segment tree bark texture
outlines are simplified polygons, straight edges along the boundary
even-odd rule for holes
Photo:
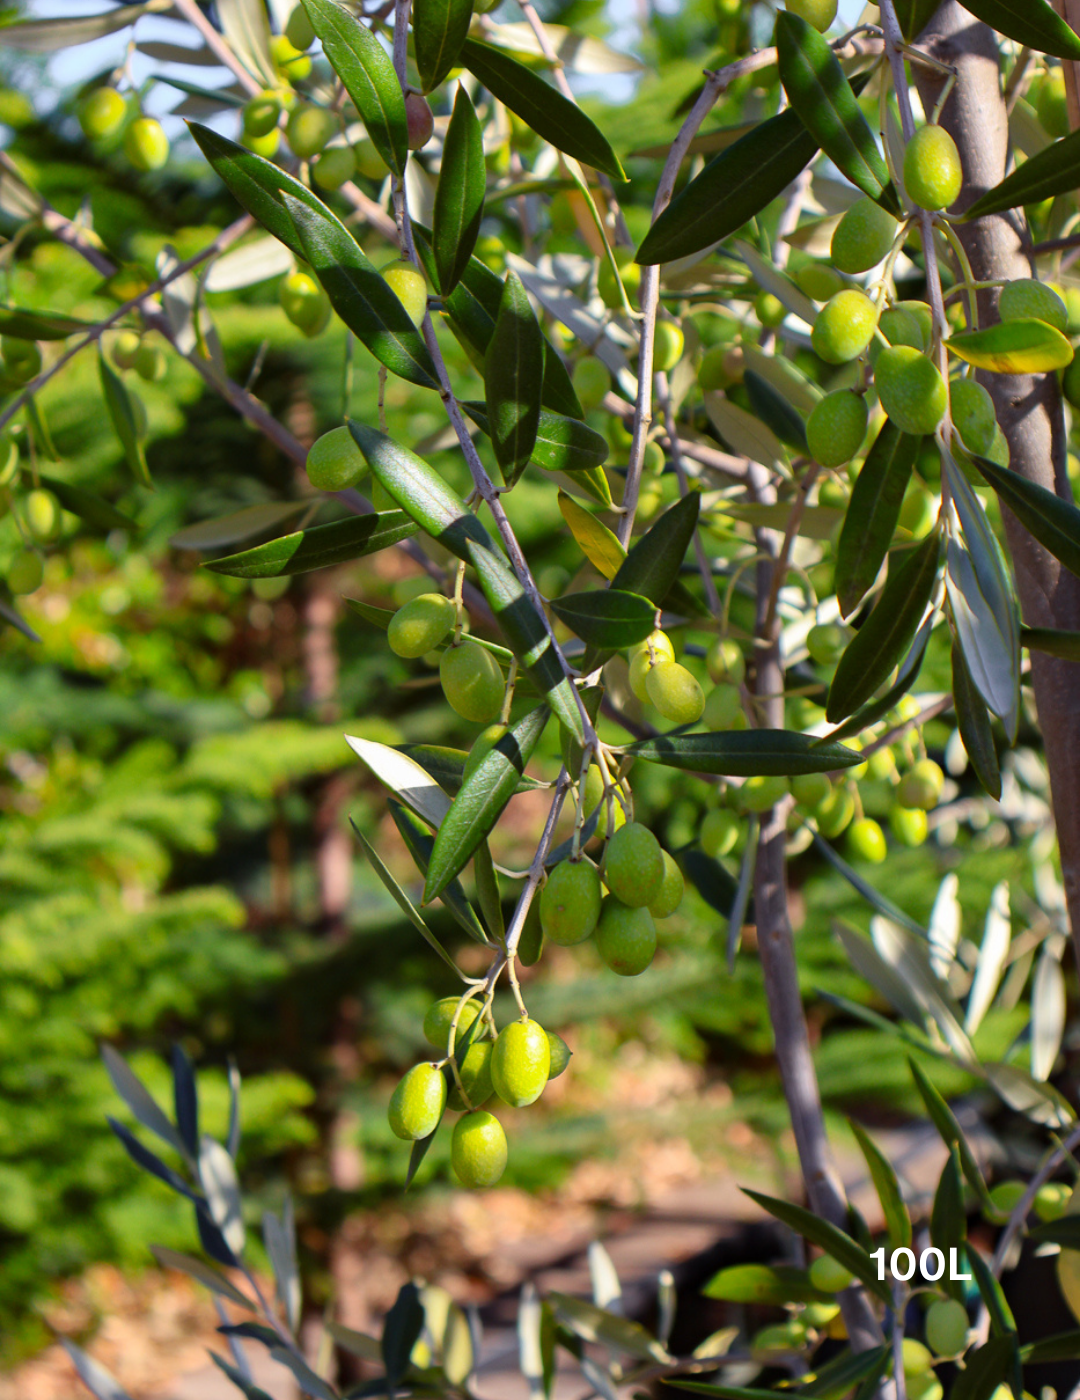
[[[956,70],[957,80],[940,119],[958,145],[965,177],[963,191],[952,213],[960,213],[1006,176],[1009,159],[1008,123],[1002,92],[998,43],[992,31],[953,0],[945,0],[918,41],[918,47]],[[1035,698],[1047,756],[1066,898],[1075,945],[1080,949],[1080,666],[1033,650],[1032,665]],[[1071,501],[1071,491],[1066,472],[1066,434],[1058,382],[1054,374],[1017,376],[982,373],[978,376],[992,396],[1009,446],[1013,471]],[[1063,568],[1003,506],[1004,521],[1024,622],[1032,627],[1080,630],[1080,579]],[[1034,276],[1028,230],[1021,211],[1013,210],[956,228],[978,282]],[[942,90],[943,76],[922,65],[914,66],[925,109],[931,111]],[[998,289],[978,293],[982,325],[997,322]]]

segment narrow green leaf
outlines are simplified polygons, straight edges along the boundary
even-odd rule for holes
[[[38,311],[10,306],[0,306],[0,334],[28,340],[43,341],[60,340],[79,332],[93,329],[94,323],[76,319],[60,313]]]
[[[832,1295],[823,1294],[810,1283],[808,1270],[782,1265],[743,1264],[722,1269],[700,1288],[705,1297],[733,1302],[781,1305],[794,1302],[814,1302],[829,1301]]]
[[[1080,632],[1054,629],[1021,627],[1021,642],[1024,646],[1071,661],[1080,661]]]
[[[350,824],[372,868],[406,916],[442,960],[457,976],[461,975],[453,959],[431,931],[405,892],[400,887],[375,850],[360,831],[355,822],[350,817]]]
[[[696,848],[690,848],[680,853],[680,862],[688,878],[703,900],[726,920],[730,920],[735,908],[739,892],[738,882],[719,861]],[[752,899],[746,910],[746,922],[754,923]]]
[[[482,132],[472,104],[464,88],[459,85],[445,141],[441,168],[434,201],[432,244],[440,291],[445,297],[454,290],[470,260],[483,216],[486,179]],[[442,11],[461,6],[461,0],[426,0],[427,4]],[[414,7],[414,32],[419,53],[418,13]],[[466,29],[471,11],[470,0],[464,0]]]
[[[959,358],[979,368],[1002,374],[1031,374],[1051,371],[1071,364],[1074,354],[1072,344],[1060,331],[1045,322],[1035,319],[1017,319],[998,323],[983,329],[956,333],[946,343],[947,349]]]
[[[136,522],[122,513],[101,497],[82,488],[49,476],[39,475],[39,481],[42,486],[52,491],[57,497],[64,509],[78,516],[86,522],[105,531],[118,530],[134,531],[138,529]]]
[[[532,464],[545,470],[584,473],[600,467],[610,453],[610,446],[606,438],[583,422],[557,414],[545,408],[539,414],[535,441],[531,457]],[[461,405],[472,419],[485,433],[489,433],[489,418],[486,405],[473,401],[466,401]]]
[[[153,487],[142,446],[136,430],[134,415],[128,391],[120,378],[108,363],[99,341],[98,350],[99,373],[107,410],[129,466],[137,480],[146,487]]]
[[[473,858],[473,871],[476,896],[481,915],[493,940],[501,944],[505,942],[506,927],[502,907],[502,895],[489,844],[485,839],[476,848]]]
[[[833,1357],[801,1380],[799,1390],[802,1395],[813,1397],[837,1397],[845,1394],[861,1380],[868,1396],[877,1393],[878,1383],[891,1356],[891,1346],[884,1345],[857,1353],[848,1349]]]
[[[890,920],[917,935],[926,938],[926,931],[914,919],[866,881],[848,864],[834,847],[819,834],[815,832],[814,843],[816,848],[870,905]],[[847,926],[837,923],[835,931],[848,948]],[[851,934],[865,943],[862,935]],[[917,1015],[911,1018],[918,1022]]]
[[[641,1323],[608,1311],[591,1302],[552,1290],[546,1295],[557,1319],[587,1341],[604,1343],[615,1350],[642,1360],[666,1360],[666,1354]]]
[[[427,873],[424,895],[425,904],[437,897],[457,875],[492,829],[514,793],[550,716],[548,706],[542,705],[531,711],[510,727],[464,780],[449,812],[440,825],[434,844]]]
[[[423,1329],[425,1316],[419,1290],[416,1284],[410,1281],[402,1285],[395,1301],[385,1319],[381,1341],[382,1358],[386,1373],[386,1386],[390,1395],[394,1394],[409,1365],[411,1353]]]
[[[684,770],[729,776],[792,775],[839,770],[856,766],[863,761],[857,752],[842,745],[816,742],[811,736],[780,729],[759,729],[684,735],[658,735],[632,743],[621,750],[626,755]]]
[[[622,650],[643,641],[655,627],[656,607],[650,600],[639,595],[612,588],[567,595],[551,603],[552,611],[587,644],[611,650]]]
[[[428,826],[410,810],[392,798],[388,802],[388,810],[421,874],[427,876],[435,840]],[[459,880],[453,878],[439,896],[457,921],[474,940],[488,947],[489,942],[483,927],[467,898]]]
[[[699,174],[686,185],[654,222],[636,255],[638,264],[650,265],[688,256],[712,245],[734,233],[782,193],[818,153],[818,143],[792,109],[762,122],[711,160]]]
[[[283,526],[311,508],[311,498],[304,500],[263,502],[226,515],[202,520],[182,528],[170,537],[169,544],[175,548],[199,550],[214,550],[249,540]]]
[[[848,1235],[824,1219],[801,1207],[742,1187],[744,1193],[775,1217],[808,1240],[818,1245],[859,1279],[869,1291],[888,1304],[891,1300],[888,1284],[878,1279],[876,1267],[869,1255]]]
[[[909,649],[932,595],[938,574],[941,535],[935,530],[927,539],[894,563],[880,598],[874,610],[844,651],[830,686],[826,712],[830,723],[843,720],[871,698]]]
[[[472,16],[472,0],[414,0],[411,17],[415,56],[423,90],[426,94],[442,83],[456,63],[462,46],[467,37]]]
[[[994,1212],[982,1173],[966,1139],[950,1107],[916,1061],[909,1059],[908,1063],[929,1115],[947,1148],[956,1146],[962,1170],[965,1178],[978,1195],[982,1207]]]
[[[521,279],[512,271],[507,274],[495,327],[485,355],[485,390],[489,431],[496,460],[507,484],[513,485],[534,454],[541,411],[541,395],[544,371],[544,343],[542,334]]]
[[[1000,1384],[1008,1380],[1018,1351],[1015,1333],[991,1338],[987,1343],[968,1355],[965,1360],[965,1369],[959,1373],[950,1391],[950,1400],[988,1400]]]
[[[910,42],[915,40],[929,22],[940,6],[940,0],[895,0],[895,9],[903,37]]]
[[[210,1265],[164,1246],[150,1245],[150,1252],[162,1268],[178,1270],[195,1279],[211,1291],[250,1311],[256,1311],[255,1305],[247,1296],[234,1286],[226,1276]]]
[[[523,120],[536,134],[562,152],[608,175],[617,182],[624,182],[626,177],[619,160],[606,137],[584,112],[533,71],[500,50],[472,39],[466,39],[460,51],[460,60],[496,98]]]
[[[866,458],[854,485],[837,548],[835,585],[842,616],[849,617],[875,582],[895,534],[904,496],[922,439],[902,433],[890,420],[886,420]]]
[[[339,230],[348,236],[343,224],[312,192],[280,167],[199,123],[188,122],[189,130],[209,163],[241,206],[300,259],[306,259],[303,245],[293,221],[282,202],[282,195],[287,194],[318,211],[321,216],[337,225]]]
[[[965,9],[997,31],[1023,45],[1059,58],[1080,61],[1080,39],[1063,19],[1058,16],[1047,0],[962,0]]]
[[[999,764],[988,708],[973,681],[961,647],[954,641],[952,648],[952,686],[955,713],[963,745],[977,777],[986,792],[996,800],[1000,800],[1002,788]]]
[[[344,598],[346,605],[366,621],[386,632],[396,610],[379,608],[357,599]]]
[[[807,446],[805,423],[798,411],[766,380],[752,370],[747,369],[744,380],[752,411],[781,441],[801,452],[806,452]]]
[[[440,746],[421,744],[405,744],[396,746],[397,751],[409,757],[443,788],[452,795],[457,793],[462,784],[464,768],[468,758],[466,751]],[[519,781],[516,792],[545,789],[550,785],[524,775]]]
[[[950,538],[947,551],[946,588],[951,620],[972,679],[989,708],[1003,720],[1010,743],[1014,740],[1019,722],[1020,690],[1020,638],[1018,609],[1002,553],[981,506],[965,477],[946,454],[943,458],[945,473],[962,526],[962,539]]]
[[[390,511],[379,514],[351,517],[344,520],[295,532],[242,552],[204,563],[203,567],[217,573],[244,578],[266,578],[297,574],[335,565],[375,553],[417,533],[417,525],[403,511]]]
[[[857,710],[852,716],[824,737],[825,741],[842,740],[860,732],[886,715],[913,686],[920,672],[933,628],[932,616],[923,625],[916,637],[894,683],[885,694]]]
[[[1073,191],[1080,183],[1080,131],[1075,131],[1053,143],[1027,160],[1007,177],[974,202],[964,214],[963,221],[969,221],[1013,208],[1036,203]]]
[[[284,192],[282,200],[300,238],[304,256],[323,285],[335,311],[378,360],[392,372],[421,387],[439,389],[436,369],[423,338],[401,302],[350,234],[337,220],[324,218],[320,211]]]
[[[684,558],[692,543],[700,507],[700,494],[691,491],[662,514],[630,550],[612,579],[614,589],[643,595],[658,607],[662,606],[667,595],[677,581]]]
[[[912,1240],[912,1226],[908,1210],[902,1196],[896,1174],[891,1164],[870,1137],[856,1122],[848,1121],[865,1159],[882,1207],[888,1238],[893,1248],[910,1247]]]
[[[930,1234],[933,1245],[942,1251],[945,1258],[951,1258],[951,1249],[960,1250],[966,1234],[966,1221],[960,1163],[958,1150],[955,1143],[950,1149],[934,1198],[930,1223]],[[963,1301],[963,1291],[961,1282],[945,1275],[940,1284],[951,1296]]]
[[[331,64],[360,114],[367,132],[376,148],[394,174],[402,176],[408,157],[407,123],[404,97],[389,54],[372,32],[333,0],[303,0],[305,10]]]
[[[546,624],[483,526],[429,464],[382,433],[352,421],[349,428],[376,478],[412,519],[453,553],[475,567],[486,598],[500,624],[513,653],[533,679],[543,697],[580,742],[584,742],[584,729],[573,686],[565,674]]]
[[[546,336],[544,342],[545,351],[542,402],[544,407],[573,420],[584,420],[585,413],[574,389],[570,374],[561,356]]]
[[[406,1190],[410,1187],[422,1162],[434,1141],[438,1127],[425,1138],[413,1141],[404,1185]],[[366,1358],[374,1360],[380,1359],[376,1356]]]
[[[999,1336],[1016,1332],[1016,1323],[1000,1283],[982,1255],[971,1242],[967,1240],[965,1247],[967,1257],[971,1265],[977,1287],[989,1314],[992,1335]]]
[[[724,1386],[706,1382],[690,1381],[674,1376],[666,1383],[682,1390],[713,1397],[717,1400],[769,1400],[775,1400],[777,1392],[763,1388]]]
[[[1001,467],[985,458],[976,456],[971,460],[1017,518],[1044,547],[1073,573],[1080,576],[1080,509],[1049,490],[1006,468]]]
[[[789,10],[777,14],[776,39],[780,78],[792,106],[825,154],[853,184],[895,214],[901,212],[888,171],[869,126],[858,105],[855,94],[826,38],[805,20]]]
[[[1025,1365],[1033,1365],[1056,1361],[1080,1359],[1080,1331],[1074,1330],[1068,1332],[1055,1334],[1025,1345],[1020,1348],[1020,1360]]]
[[[579,505],[564,492],[560,490],[558,499],[561,512],[577,543],[595,569],[608,579],[612,579],[626,556],[626,551],[616,535],[592,514]]]

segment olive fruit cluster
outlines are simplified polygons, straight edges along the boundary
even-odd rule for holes
[[[695,723],[703,716],[705,704],[702,688],[693,673],[676,661],[674,647],[670,639],[663,631],[658,630],[629,651],[629,678],[632,691],[642,703],[651,703],[665,719],[680,725]]]
[[[454,1172],[464,1186],[492,1187],[502,1175],[509,1157],[505,1132],[499,1120],[483,1107],[495,1095],[510,1107],[527,1107],[540,1097],[549,1080],[563,1073],[571,1054],[563,1039],[524,1015],[495,1034],[489,1011],[474,1002],[447,996],[430,1007],[423,1021],[424,1036],[443,1058],[414,1065],[400,1080],[390,1099],[387,1118],[396,1137],[417,1142],[434,1134],[447,1108],[463,1113],[453,1129],[451,1160]]]
[[[49,489],[38,486],[24,492],[19,491],[19,449],[14,437],[0,434],[0,514],[12,511],[22,543],[9,557],[3,577],[9,591],[14,596],[24,596],[36,592],[41,586],[44,576],[43,547],[56,542],[63,531],[63,508],[57,496]]]
[[[652,961],[657,947],[656,921],[676,913],[684,894],[684,879],[674,859],[662,849],[653,833],[637,822],[626,822],[611,834],[605,845],[601,870],[584,856],[563,860],[552,869],[540,894],[540,920],[544,939],[558,946],[575,946],[595,935],[597,950],[608,967],[622,976],[635,976],[645,971]]]

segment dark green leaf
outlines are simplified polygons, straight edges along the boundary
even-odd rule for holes
[[[133,1133],[110,1115],[106,1115],[106,1121],[134,1162],[141,1168],[160,1180],[174,1191],[198,1205],[201,1198],[179,1174],[169,1167],[154,1153],[147,1149]]]
[[[951,1109],[937,1089],[930,1081],[917,1062],[909,1059],[909,1066],[929,1115],[947,1148],[957,1147],[961,1167],[965,1178],[977,1194],[983,1208],[993,1211],[983,1176],[969,1145]]]
[[[410,1281],[402,1286],[393,1305],[385,1318],[381,1346],[388,1390],[392,1395],[408,1366],[412,1350],[424,1326],[424,1310],[417,1285]]]
[[[402,303],[353,238],[337,220],[324,218],[321,213],[286,193],[281,197],[300,238],[304,256],[318,277],[338,315],[381,363],[394,373],[419,386],[438,389],[437,372],[424,340]]]
[[[306,187],[278,166],[199,123],[188,122],[190,131],[208,161],[241,206],[303,261],[306,256],[298,232],[282,201],[283,193],[307,204],[347,233],[337,217]]]
[[[743,1264],[723,1269],[712,1277],[700,1290],[705,1297],[733,1302],[780,1305],[795,1302],[831,1301],[831,1295],[821,1293],[810,1284],[808,1270],[788,1266],[768,1266],[760,1264]]]
[[[372,868],[401,910],[433,950],[454,973],[461,975],[453,959],[431,931],[406,893],[397,882],[373,847],[350,817],[350,824],[359,843]]]
[[[877,1268],[866,1251],[859,1246],[850,1236],[812,1212],[794,1204],[744,1188],[744,1193],[775,1217],[808,1240],[818,1245],[864,1284],[868,1290],[888,1304],[891,1300],[888,1284],[878,1279]]]
[[[246,1380],[239,1370],[216,1353],[210,1352],[210,1359],[232,1382],[247,1400],[272,1400],[268,1393]]]
[[[485,382],[488,428],[496,460],[506,482],[512,486],[533,457],[541,410],[541,395],[544,372],[544,340],[524,286],[513,271],[507,274],[494,330],[485,354]]]
[[[971,220],[1009,209],[1039,202],[1073,190],[1080,184],[1080,131],[1075,131],[1053,143],[1027,160],[1002,181],[976,200],[965,213],[964,220]]]
[[[447,747],[422,744],[404,744],[395,746],[397,750],[411,758],[433,778],[449,793],[453,795],[461,788],[464,767],[469,755],[464,751]],[[521,792],[546,788],[548,785],[525,775],[520,779],[516,791]]]
[[[40,311],[9,306],[0,306],[0,334],[28,340],[41,341],[61,340],[80,331],[93,330],[93,323],[80,320],[58,313]]]
[[[984,458],[975,456],[973,460],[981,473],[1017,518],[1044,547],[1073,573],[1080,576],[1080,509],[1043,487]]]
[[[170,1051],[174,1085],[174,1101],[177,1129],[191,1157],[197,1160],[200,1150],[200,1136],[198,1122],[198,1104],[196,1084],[192,1064],[184,1048],[175,1042]]]
[[[476,897],[482,917],[494,941],[502,944],[505,940],[505,923],[502,907],[502,895],[489,844],[486,840],[477,845],[473,858],[473,872]]]
[[[358,516],[292,533],[248,550],[206,563],[204,567],[214,572],[244,578],[267,578],[301,573],[342,563],[377,552],[417,533],[417,525],[401,510]]]
[[[904,662],[899,671],[895,682],[884,695],[857,710],[851,717],[824,737],[825,741],[842,740],[865,729],[886,715],[913,686],[921,669],[932,631],[932,617],[920,629]]]
[[[413,1142],[408,1165],[405,1182],[405,1189],[408,1189],[434,1140],[438,1130],[437,1128],[427,1137]]]
[[[753,413],[783,442],[801,452],[806,452],[807,446],[805,424],[800,414],[770,383],[752,370],[747,369],[744,380]]]
[[[805,20],[789,10],[777,14],[776,39],[780,78],[789,100],[817,144],[851,182],[896,215],[900,210],[887,168],[853,90],[826,38]]]
[[[434,203],[432,243],[438,286],[444,297],[454,290],[470,260],[483,216],[486,179],[482,132],[472,104],[463,87],[459,85],[445,141],[441,168]],[[425,0],[428,4],[441,11],[461,5],[461,0]],[[414,31],[419,49],[418,15],[414,7]],[[471,0],[464,0],[467,27]]]
[[[388,809],[420,873],[426,876],[435,842],[435,838],[426,824],[404,805],[391,798],[388,802]],[[453,878],[440,893],[443,902],[466,932],[479,943],[488,945],[487,936],[459,881]]]
[[[950,1251],[955,1248],[958,1253],[966,1235],[966,1223],[961,1172],[958,1149],[955,1144],[949,1150],[949,1155],[942,1172],[934,1199],[930,1223],[930,1235],[933,1245],[941,1251],[946,1259],[952,1259]],[[946,1273],[940,1281],[940,1285],[952,1296],[963,1302],[963,1289],[960,1280],[951,1279]]]
[[[886,420],[866,458],[854,485],[837,548],[835,586],[842,614],[845,618],[852,613],[875,581],[894,537],[904,496],[922,439],[901,433],[891,420]]]
[[[545,408],[540,412],[531,461],[534,465],[546,470],[582,473],[598,467],[606,460],[611,448],[606,438],[583,422],[557,414]],[[489,433],[489,420],[486,405],[467,400],[462,406],[484,433]]]
[[[893,1249],[910,1247],[912,1240],[912,1227],[910,1217],[902,1196],[896,1174],[891,1164],[868,1135],[857,1123],[850,1121],[850,1126],[865,1159],[882,1207],[888,1237]]]
[[[868,1380],[871,1384],[867,1388],[869,1394],[876,1393],[877,1383],[884,1371],[891,1355],[891,1346],[880,1346],[858,1353],[847,1350],[831,1359],[804,1378],[798,1389],[798,1393],[804,1396],[840,1396],[846,1394],[850,1388],[859,1382]]]
[[[931,598],[938,574],[940,536],[936,530],[890,568],[889,576],[876,607],[844,651],[830,686],[826,710],[829,721],[834,723],[844,719],[869,700],[908,651]]]
[[[992,1335],[999,1336],[1016,1332],[1016,1323],[999,1281],[982,1255],[970,1241],[965,1241],[965,1250],[981,1296],[989,1314]]]
[[[655,627],[656,606],[640,595],[612,588],[568,595],[551,602],[552,611],[587,644],[613,650],[628,648],[644,640]]]
[[[373,33],[333,0],[303,0],[305,10],[331,64],[357,109],[372,142],[391,170],[397,175],[402,175],[408,158],[407,122],[404,97],[389,54]]]
[[[1065,1249],[1080,1250],[1080,1215],[1070,1214],[1058,1219],[1036,1224],[1030,1231],[1030,1237],[1035,1244],[1055,1244]]]
[[[665,1382],[682,1390],[714,1397],[718,1400],[776,1400],[777,1391],[761,1388],[724,1386],[705,1382],[689,1381],[676,1376]]]
[[[1017,1339],[1014,1334],[992,1337],[987,1343],[966,1356],[965,1369],[958,1374],[950,1392],[950,1400],[988,1400],[1000,1384],[1008,1381],[1018,1353]]]
[[[128,391],[120,378],[108,363],[99,341],[98,350],[99,372],[107,410],[129,466],[138,481],[143,485],[152,488],[152,483],[141,443],[136,430],[134,415]]]
[[[738,893],[738,882],[719,861],[696,848],[689,848],[680,854],[680,862],[688,878],[704,901],[726,920],[730,919],[735,906]],[[747,922],[753,922],[752,902],[747,911]]]
[[[472,15],[472,0],[414,0],[411,17],[416,62],[424,93],[429,92],[441,84],[457,61],[462,45],[467,37]]]
[[[1071,661],[1080,661],[1080,632],[1051,629],[1021,627],[1021,642],[1024,646]]]
[[[460,60],[496,98],[517,115],[543,139],[564,153],[607,174],[617,182],[624,182],[626,177],[619,161],[606,137],[585,113],[537,74],[501,50],[467,38],[461,49]]]
[[[659,608],[677,580],[686,553],[692,543],[700,506],[700,495],[691,491],[662,514],[631,549],[611,581],[612,588],[643,595]]]
[[[571,377],[561,356],[545,336],[544,379],[542,397],[544,407],[572,420],[582,420],[585,414],[574,389]]]
[[[1080,39],[1063,19],[1058,16],[1047,0],[963,0],[964,8],[994,29],[1023,45],[1059,58],[1080,61]]]
[[[345,602],[348,607],[368,622],[384,631],[388,630],[389,624],[395,614],[395,610],[379,608],[357,599],[345,598]]]
[[[1080,1331],[1075,1330],[1069,1332],[1055,1334],[1026,1345],[1020,1348],[1020,1359],[1023,1364],[1032,1365],[1055,1361],[1080,1359]]]
[[[941,0],[895,0],[895,11],[904,38],[910,42],[914,41],[927,25],[940,6]]]
[[[159,71],[155,76],[156,81],[163,82],[170,86],[213,105],[223,111],[230,109],[237,110],[242,109],[246,104],[246,97],[237,92],[231,92],[226,88],[213,89],[171,76],[166,76]],[[140,52],[146,53],[146,47],[140,44],[139,48]]]
[[[531,711],[511,726],[465,779],[449,812],[440,824],[430,859],[424,893],[424,904],[436,898],[457,875],[492,829],[515,791],[550,716],[547,706],[543,705]]]
[[[429,534],[476,569],[482,589],[513,651],[555,713],[583,743],[584,729],[573,686],[565,674],[546,624],[483,526],[429,464],[382,433],[352,421],[349,428],[375,476],[391,496]]]
[[[780,729],[758,729],[684,735],[659,735],[632,743],[621,750],[624,754],[678,769],[729,776],[792,775],[839,770],[855,766],[863,761],[859,753],[840,744],[815,742],[812,736]]]
[[[733,234],[781,194],[817,154],[818,145],[793,109],[762,122],[714,158],[672,201],[654,222],[637,253],[637,263],[645,265],[660,263],[691,255]]]
[[[109,502],[89,491],[61,480],[42,475],[39,479],[41,486],[51,490],[57,497],[64,509],[78,516],[88,523],[105,531],[118,530],[135,531],[138,527],[136,522],[113,507]]]
[[[817,849],[870,905],[892,921],[922,937],[926,937],[926,930],[915,920],[867,882],[849,865],[834,847],[819,834],[815,833],[814,844]]]
[[[952,673],[954,708],[962,741],[977,777],[986,792],[996,800],[1000,799],[1002,788],[999,764],[988,708],[972,679],[961,647],[954,641],[952,648]]]
[[[642,1324],[602,1308],[591,1302],[552,1290],[547,1296],[557,1319],[579,1336],[590,1342],[601,1342],[613,1349],[642,1360],[663,1360],[666,1354]]]

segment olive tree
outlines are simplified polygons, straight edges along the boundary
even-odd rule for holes
[[[451,1108],[454,1170],[466,1186],[497,1182],[509,1148],[493,1103],[527,1107],[568,1064],[567,1046],[530,1017],[518,973],[552,945],[593,943],[614,974],[642,975],[689,878],[723,916],[732,957],[752,922],[808,1206],[755,1197],[822,1253],[808,1272],[755,1275],[755,1296],[791,1306],[782,1352],[811,1355],[829,1329],[849,1340],[828,1385],[940,1392],[925,1345],[903,1334],[912,1293],[926,1294],[925,1337],[935,1357],[969,1357],[957,1383],[982,1400],[1002,1381],[1019,1392],[1021,1362],[1076,1354],[1076,1336],[1023,1347],[997,1281],[1036,1201],[1044,1241],[1073,1246],[1061,1191],[1045,1189],[1078,1138],[1050,1148],[1035,1178],[1012,1197],[993,1260],[965,1244],[965,1189],[992,1222],[1002,1217],[951,1111],[918,1065],[916,1084],[950,1151],[929,1227],[933,1248],[974,1273],[982,1304],[969,1320],[958,1276],[890,1274],[841,1188],[826,1136],[789,919],[788,862],[812,843],[875,907],[872,939],[840,929],[849,959],[897,1015],[887,1025],[921,1053],[958,1063],[1047,1130],[1071,1126],[1075,1113],[1049,1082],[1062,1037],[1064,930],[1080,935],[1080,804],[1077,800],[1080,514],[1071,502],[1064,397],[1080,403],[1071,336],[1080,333],[1080,288],[1069,280],[1080,156],[1075,74],[1080,38],[1046,0],[880,0],[849,33],[834,32],[835,0],[716,8],[728,63],[706,72],[662,149],[620,153],[575,98],[566,73],[599,41],[544,22],[527,0],[511,24],[464,0],[398,0],[373,10],[307,0],[294,9],[248,0],[219,5],[220,28],[191,0],[173,6],[234,81],[224,95],[186,83],[193,139],[242,212],[203,251],[126,290],[113,314],[92,324],[14,306],[3,309],[5,480],[18,540],[8,559],[6,617],[22,626],[13,598],[34,593],[61,508],[100,525],[112,506],[38,470],[47,432],[35,396],[77,353],[97,347],[103,399],[133,473],[150,485],[128,371],[153,377],[164,339],[345,513],[207,563],[216,571],[254,580],[318,569],[386,549],[405,550],[433,585],[395,613],[352,599],[356,614],[441,687],[455,714],[479,727],[471,751],[351,741],[381,783],[423,888],[417,904],[358,831],[364,853],[422,937],[463,983],[424,1020],[434,1057],[410,1069],[388,1104],[392,1130],[413,1144],[410,1180]],[[942,797],[946,774],[925,752],[923,725],[953,715],[950,767],[980,812],[1002,795],[1002,756],[1037,716],[1047,754],[1064,894],[1044,879],[1045,931],[1034,982],[1030,1065],[980,1059],[971,1042],[1009,959],[1007,901],[996,897],[977,959],[960,946],[956,881],[946,882],[925,928],[862,873],[889,858],[886,832],[863,808],[869,782],[886,787],[893,842],[918,845]],[[246,251],[260,278],[273,268],[284,313],[312,337],[336,314],[349,330],[342,421],[306,451],[224,367],[203,293],[226,258]],[[554,1336],[575,1352],[598,1390],[746,1359],[732,1338],[704,1358],[681,1359],[601,1309],[557,1300],[525,1308],[523,1357],[535,1388],[548,1386]],[[194,1200],[203,1245],[220,1266],[243,1266],[234,1148],[199,1140],[191,1071],[179,1060],[175,1128],[113,1060],[114,1079],[137,1117],[187,1162],[187,1181],[127,1135],[133,1155]],[[123,71],[80,96],[82,128],[151,178],[170,158],[165,134]],[[202,1265],[180,1260],[227,1300],[265,1313],[255,1331],[316,1396],[336,1393],[303,1362],[288,1332],[297,1308],[287,1219],[266,1222],[284,1313]],[[466,1386],[470,1364],[446,1366],[449,1331],[416,1354],[425,1308],[408,1290],[386,1324],[381,1389]],[[499,863],[500,820],[548,726],[558,726],[562,764],[528,870]],[[426,443],[401,441],[349,412],[355,374],[411,385],[440,403],[448,427]],[[646,764],[689,775],[708,789],[710,809],[691,848],[664,851],[634,781]],[[544,593],[521,543],[529,506],[521,484],[555,493],[580,562],[573,584]],[[5,204],[27,230],[47,230],[111,278],[118,271],[90,230],[46,205],[17,163],[3,156]],[[18,22],[3,35],[15,49],[47,50],[135,22],[154,2],[87,19]],[[910,1250],[914,1228],[891,1165],[860,1135],[894,1250]],[[423,907],[439,899],[487,954],[486,972],[466,977],[427,925]],[[622,1357],[603,1372],[581,1346],[600,1337]],[[921,669],[945,663],[948,693],[919,691]],[[519,1014],[497,1026],[493,997],[505,982]],[[718,1295],[743,1299],[746,1280],[719,1279]],[[374,1342],[336,1335],[366,1357]],[[719,103],[729,125],[705,126]]]

